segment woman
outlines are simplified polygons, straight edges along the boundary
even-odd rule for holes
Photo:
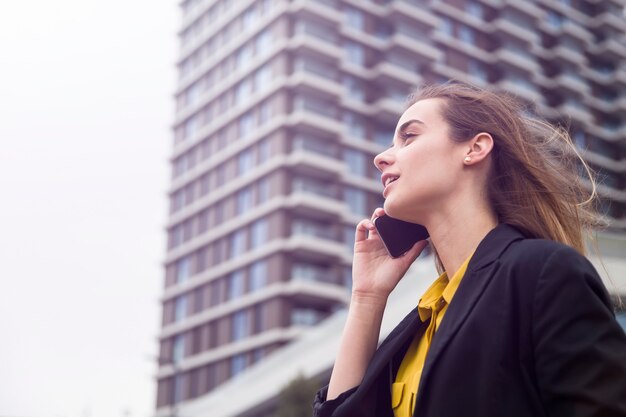
[[[352,296],[344,331],[329,385],[318,392],[313,406],[316,417],[399,416],[626,416],[626,336],[615,320],[609,297],[597,273],[585,257],[583,232],[598,224],[592,208],[596,187],[582,184],[577,173],[583,165],[566,133],[543,122],[529,118],[514,99],[457,83],[426,88],[417,94],[399,120],[392,146],[373,160],[383,177],[385,205],[357,225],[353,267]],[[389,258],[374,226],[373,219],[384,214],[426,226],[441,275],[426,292],[418,304],[377,349],[380,326],[388,296],[427,243],[419,242],[400,258]]]

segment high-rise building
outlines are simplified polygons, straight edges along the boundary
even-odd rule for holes
[[[546,118],[567,124],[584,157],[602,176],[603,209],[616,233],[626,230],[626,24],[622,0],[183,0],[180,54],[173,151],[163,305],[156,415],[170,415],[177,404],[199,398],[300,335],[347,303],[354,225],[382,202],[380,178],[371,160],[389,144],[407,94],[419,84],[441,82],[452,78],[515,93]]]

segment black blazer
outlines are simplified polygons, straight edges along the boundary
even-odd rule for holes
[[[414,417],[564,416],[573,417],[626,417],[626,335],[616,321],[607,292],[594,268],[587,259],[568,246],[545,240],[527,239],[516,229],[508,225],[499,225],[482,240],[470,262],[466,273],[433,339],[424,367],[416,400]],[[377,348],[360,385],[343,393],[336,399],[326,401],[327,386],[318,392],[314,404],[314,416],[319,417],[392,417],[390,387],[406,350],[416,332],[423,332],[427,326],[413,309]]]

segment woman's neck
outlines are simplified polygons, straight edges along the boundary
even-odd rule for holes
[[[470,202],[466,201],[462,204],[452,204],[450,210],[443,210],[432,216],[427,225],[431,240],[443,265],[444,269],[450,276],[456,272],[467,258],[472,254],[483,239],[498,224],[497,217],[488,204],[476,204],[476,201]]]

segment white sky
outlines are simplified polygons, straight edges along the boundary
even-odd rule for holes
[[[155,397],[154,371],[160,318],[161,265],[165,252],[164,225],[167,219],[168,155],[170,150],[175,80],[176,33],[181,19],[176,0],[9,0],[0,2],[0,400],[0,417],[147,417],[153,413]]]

